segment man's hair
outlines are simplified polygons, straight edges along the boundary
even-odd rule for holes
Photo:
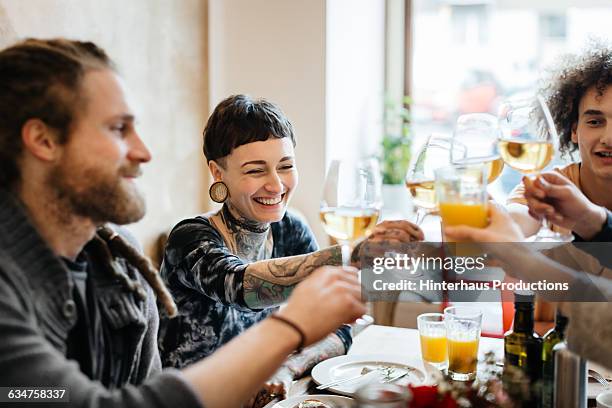
[[[207,123],[203,133],[203,151],[208,163],[212,160],[219,161],[220,165],[224,166],[223,159],[236,148],[249,143],[266,140],[272,137],[277,138],[289,137],[295,147],[295,140],[293,126],[278,106],[263,99],[253,100],[249,95],[234,95],[227,98],[217,105]]]
[[[114,65],[104,51],[93,43],[58,39],[46,40],[28,39],[0,51],[0,188],[13,188],[20,180],[18,161],[23,148],[21,134],[23,126],[28,120],[37,118],[56,131],[59,143],[66,143],[77,108],[82,109],[85,102],[80,92],[81,82],[88,71],[98,69],[114,69]]]
[[[612,84],[612,49],[611,44],[596,40],[591,40],[585,50],[578,54],[566,55],[561,59],[559,67],[551,72],[549,80],[545,84],[542,90],[544,94],[559,134],[559,145],[562,154],[574,152],[579,146],[571,141],[572,128],[578,119],[579,111],[579,103],[589,88],[594,87],[600,97],[607,87]]]

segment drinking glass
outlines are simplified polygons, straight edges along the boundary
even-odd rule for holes
[[[482,322],[482,312],[476,308],[464,306],[452,306],[444,309],[444,318],[446,329],[448,345],[448,374],[452,380],[463,381],[469,381],[475,379],[477,368],[478,348]]]
[[[485,165],[487,174],[487,184],[490,184],[498,178],[503,171],[504,163],[499,154],[497,147],[497,143],[499,136],[499,124],[497,118],[493,115],[485,113],[472,113],[459,116],[456,123],[452,138],[451,159],[451,164],[477,164],[481,163]]]
[[[382,205],[381,190],[382,181],[377,159],[369,158],[357,160],[335,160],[331,162],[325,180],[320,208],[320,217],[326,233],[336,239],[342,248],[342,259],[343,265],[350,265],[350,254],[355,243],[359,240],[368,236],[376,225]]]
[[[542,96],[538,95],[533,97],[509,99],[501,105],[499,117],[500,129],[500,135],[498,146],[501,157],[506,164],[516,170],[526,175],[536,177],[551,161],[554,155],[554,145],[559,138],[550,112]],[[566,242],[572,240],[572,236],[568,234],[562,234],[552,231],[547,219],[543,218],[541,227],[536,236],[535,241],[542,242]]]
[[[478,228],[484,228],[488,224],[486,183],[487,179],[486,164],[469,164],[467,165],[453,165],[440,168],[435,171],[435,187],[440,216],[444,226],[466,225]]]
[[[446,329],[444,321],[444,315],[440,313],[425,313],[417,316],[417,323],[419,334],[422,356],[423,360],[433,365],[441,370],[447,367],[447,342]]]
[[[441,167],[448,166],[451,162],[451,152],[452,138],[447,135],[434,133],[429,136],[426,142],[418,152],[405,177],[405,183],[413,199],[413,203],[417,210],[415,224],[420,225],[425,217],[429,214],[435,213],[438,209],[435,190],[435,178],[434,171]],[[456,155],[457,158],[461,158],[462,150],[464,155],[466,153],[457,144],[456,147],[459,151]]]

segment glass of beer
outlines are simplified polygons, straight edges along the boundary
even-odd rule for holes
[[[440,370],[447,368],[447,342],[446,329],[444,321],[444,315],[441,313],[425,313],[417,316],[417,322],[419,334],[422,356],[423,360],[433,365]]]
[[[482,323],[482,312],[476,308],[464,306],[447,307],[444,311],[444,320],[447,334],[448,354],[448,374],[452,380],[463,381],[469,381],[475,379],[477,370],[478,349]]]
[[[454,165],[441,168],[435,171],[435,186],[439,210],[443,225],[447,226],[466,225],[479,228],[483,228],[488,225],[486,184],[487,180],[486,168],[485,164],[471,164],[467,165]]]

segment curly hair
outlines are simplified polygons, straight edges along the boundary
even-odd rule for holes
[[[112,62],[103,50],[92,43],[59,39],[44,40],[28,39],[0,51],[0,188],[13,189],[20,180],[20,171],[17,163],[23,149],[21,134],[23,125],[29,120],[35,118],[42,120],[48,126],[58,132],[58,143],[66,143],[77,107],[81,110],[84,103],[80,90],[82,79],[88,71],[94,69],[115,69]]]
[[[562,154],[571,153],[578,149],[578,145],[571,140],[572,130],[578,119],[580,102],[585,93],[594,86],[600,97],[605,92],[606,88],[612,84],[612,47],[609,43],[598,40],[591,40],[585,50],[577,54],[571,54],[563,56],[558,67],[552,71],[549,78],[541,90],[545,98],[559,132],[559,148]]]

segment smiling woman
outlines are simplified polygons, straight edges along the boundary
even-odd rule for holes
[[[264,100],[254,100],[244,95],[235,95],[221,102],[210,117],[204,131],[204,153],[215,182],[211,188],[211,198],[224,204],[220,211],[181,221],[169,235],[161,272],[179,306],[179,317],[170,321],[161,338],[162,359],[165,365],[181,367],[207,356],[234,337],[272,313],[286,300],[295,286],[321,265],[341,265],[341,252],[338,246],[320,250],[310,229],[302,220],[287,211],[287,205],[298,182],[298,175],[294,156],[295,139],[292,125],[277,106]],[[279,372],[274,381],[286,384],[320,361],[346,352],[351,343],[349,327],[343,327],[323,341],[293,356]],[[382,232],[401,229],[405,240],[419,236],[419,229],[406,222],[392,224],[394,228],[382,228]],[[277,386],[275,393],[282,392]]]

